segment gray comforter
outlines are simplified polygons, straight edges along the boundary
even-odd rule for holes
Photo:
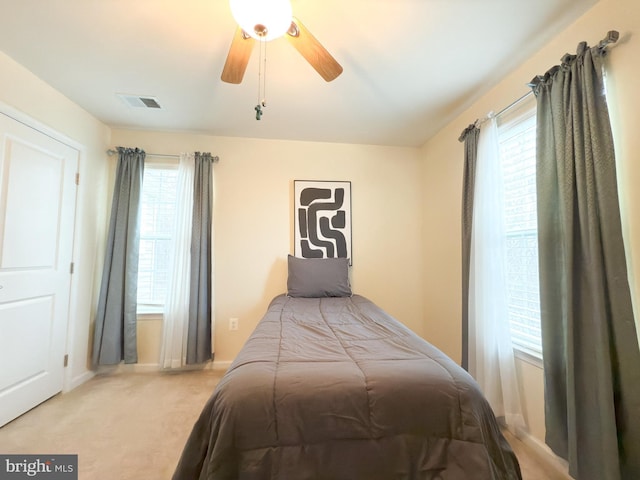
[[[412,332],[362,296],[335,298],[292,298],[282,295],[275,299],[205,406],[190,435],[173,478],[177,480],[206,479],[354,479],[358,480],[417,479],[521,479],[518,462],[500,431],[493,413],[473,379],[447,356]]]

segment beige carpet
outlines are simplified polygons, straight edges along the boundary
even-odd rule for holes
[[[187,437],[204,404],[220,378],[221,371],[203,370],[174,374],[154,373],[105,375],[96,377],[69,393],[55,397],[0,429],[0,452],[22,454],[78,454],[79,480],[161,480],[170,479]],[[513,437],[508,437],[521,462],[524,480],[550,480],[555,478],[551,472],[545,469],[535,457],[529,456],[526,447]]]
[[[95,377],[71,392],[53,398],[0,429],[0,450],[4,453],[63,454],[78,454],[79,480],[163,480],[171,477],[187,437],[204,404],[220,378],[221,373],[210,369],[176,374],[119,374]]]

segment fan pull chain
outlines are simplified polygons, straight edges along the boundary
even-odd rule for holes
[[[262,99],[261,103],[263,107],[266,107],[266,86],[267,64],[267,43],[265,40],[264,45],[264,61],[263,66],[264,64],[263,80]]]
[[[259,42],[259,63],[258,96],[258,103],[255,107],[256,115],[256,120],[260,120],[263,113],[262,108],[266,107],[266,72],[267,58],[266,53],[267,43],[263,38]]]

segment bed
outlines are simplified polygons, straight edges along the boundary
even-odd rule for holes
[[[276,297],[207,402],[188,439],[173,477],[174,480],[271,479],[355,479],[359,480],[416,479],[521,479],[517,458],[502,434],[492,411],[472,378],[446,355],[394,319],[365,297],[351,294],[348,279],[336,282],[333,275],[317,275],[323,269],[304,261],[302,270],[315,272],[306,284],[295,281],[291,257],[289,261],[288,293]]]

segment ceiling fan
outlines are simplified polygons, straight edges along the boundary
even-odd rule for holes
[[[241,83],[253,49],[255,41],[270,41],[283,35],[319,74],[325,81],[330,82],[340,75],[344,71],[342,67],[298,19],[292,16],[290,0],[230,0],[231,11],[239,25],[234,35],[221,76],[222,81],[234,84]]]

